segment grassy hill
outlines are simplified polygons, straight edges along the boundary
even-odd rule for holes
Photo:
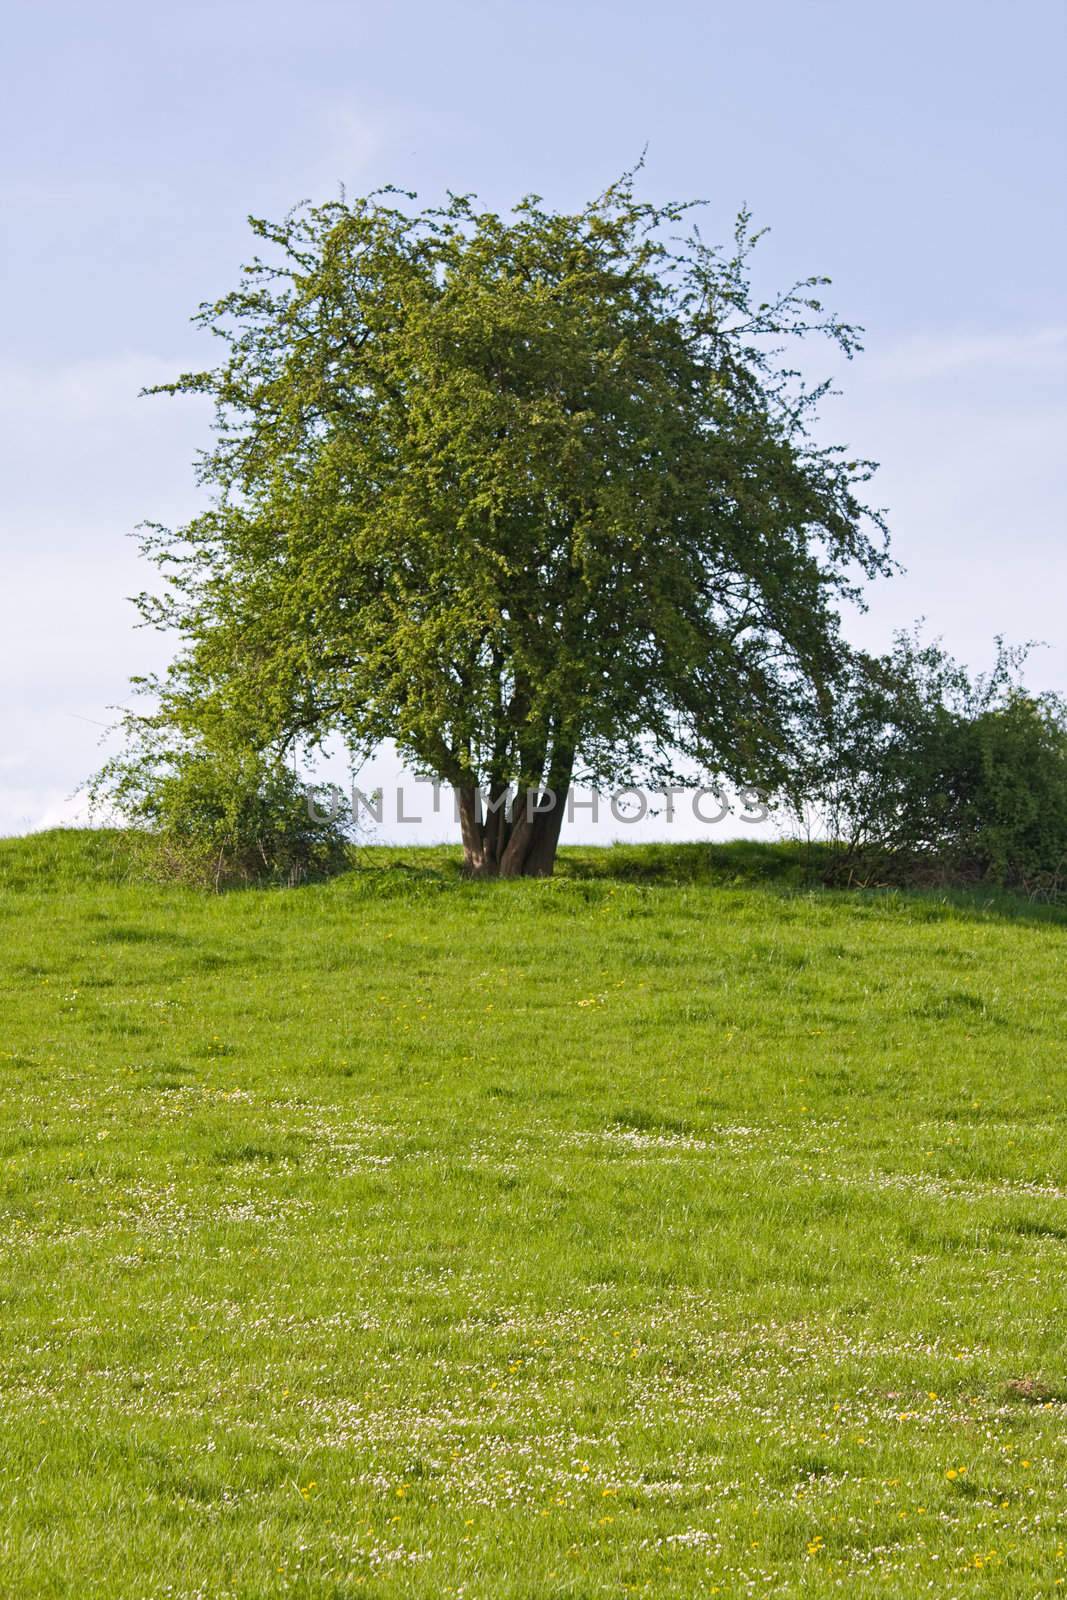
[[[1067,917],[1004,898],[834,893],[805,887],[802,853],[765,845],[565,851],[554,881],[466,884],[450,851],[363,851],[353,872],[320,887],[211,896],[137,883],[121,834],[54,833],[0,843],[0,1134],[4,1263],[0,1328],[0,1593],[89,1597],[511,1597],[1047,1595],[1067,1577],[1067,1399],[1063,1291],[1067,1241]]]

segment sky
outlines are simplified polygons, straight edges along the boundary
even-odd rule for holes
[[[872,497],[887,508],[900,575],[871,588],[867,614],[848,619],[851,638],[874,649],[919,618],[973,669],[990,663],[994,636],[1046,642],[1031,665],[1032,686],[1067,692],[1067,493],[1064,486],[1067,348],[1064,175],[1067,170],[1067,8],[1047,0],[861,6],[829,0],[670,0],[513,4],[182,1],[76,4],[8,0],[0,92],[1,314],[0,415],[0,833],[19,833],[84,816],[76,788],[101,761],[100,740],[133,674],[165,665],[173,642],[138,628],[127,596],[152,584],[132,534],[139,521],[181,522],[204,504],[191,464],[211,420],[197,400],[137,397],[141,388],[213,359],[212,340],[189,324],[198,303],[229,290],[252,249],[246,215],[280,216],[295,204],[396,183],[434,204],[451,188],[503,209],[530,191],[561,208],[587,201],[647,150],[641,190],[649,199],[705,198],[704,237],[725,239],[742,203],[771,231],[759,253],[768,288],[816,271],[833,277],[827,303],[866,329],[865,350],[852,364],[823,363],[843,391],[825,406],[824,435],[882,463]],[[569,838],[708,836],[696,823],[622,828],[609,817],[568,827]],[[451,831],[432,816],[417,829],[384,828],[379,837],[442,838]],[[359,780],[394,784],[398,764],[386,750]]]

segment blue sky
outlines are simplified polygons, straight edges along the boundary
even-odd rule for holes
[[[1067,500],[1063,480],[1067,336],[1065,233],[1067,11],[1052,3],[865,6],[825,3],[509,4],[186,3],[69,5],[8,3],[2,104],[3,284],[0,654],[0,831],[11,832],[78,815],[68,795],[99,759],[95,740],[132,673],[165,660],[166,642],[136,630],[125,596],[146,584],[129,533],[140,519],[181,520],[200,503],[190,463],[207,419],[193,401],[137,400],[138,388],[210,357],[210,342],[188,324],[197,302],[229,288],[250,248],[245,214],[279,215],[297,201],[396,182],[433,201],[447,188],[472,191],[499,208],[531,190],[560,206],[582,203],[648,147],[644,187],[651,198],[706,197],[705,236],[724,236],[743,201],[772,231],[760,254],[769,286],[815,270],[832,275],[834,308],[867,327],[866,352],[840,374],[844,394],[827,408],[826,435],[884,463],[876,487],[907,575],[879,585],[852,635],[873,646],[921,614],[973,666],[988,661],[993,634],[1047,640],[1031,672],[1035,684],[1067,691]]]

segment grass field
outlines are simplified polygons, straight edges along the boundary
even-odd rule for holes
[[[0,1591],[5,1596],[187,1597],[516,1596],[1051,1596],[1067,1586],[1067,1095],[1067,916],[1004,899],[832,892],[803,888],[800,856],[786,848],[566,851],[553,882],[462,883],[450,851],[365,851],[355,871],[322,887],[211,896],[125,881],[121,836],[56,833],[0,843],[3,1317],[0,1326]]]

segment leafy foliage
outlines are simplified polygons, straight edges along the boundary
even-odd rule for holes
[[[887,570],[881,521],[857,496],[872,467],[812,442],[808,426],[826,386],[807,390],[784,359],[782,343],[818,331],[852,355],[859,333],[824,310],[813,278],[764,303],[751,290],[750,257],[758,237],[743,213],[729,252],[677,234],[690,207],[639,202],[630,174],[576,214],[553,213],[529,196],[506,219],[461,196],[422,212],[396,191],[299,209],[277,224],[251,219],[267,253],[246,266],[240,288],[201,308],[199,319],[226,347],[218,368],[181,375],[164,392],[210,394],[216,403],[215,440],[200,462],[213,505],[182,530],[151,529],[145,545],[167,575],[163,594],[140,599],[145,619],[180,630],[186,644],[164,683],[151,685],[173,725],[256,750],[340,735],[358,751],[392,738],[408,763],[460,790],[468,863],[473,871],[550,871],[566,789],[577,774],[588,782],[674,779],[681,760],[767,788],[787,781],[793,722],[830,683],[842,656],[835,605],[862,577]],[[559,797],[554,813],[476,813],[476,784],[495,802],[509,790]]]
[[[162,875],[219,889],[256,883],[296,884],[308,878],[324,876],[345,867],[347,812],[341,803],[329,814],[307,805],[305,788],[295,773],[271,755],[231,746],[213,749],[202,741],[176,740],[171,731],[152,719],[129,718],[126,726],[132,740],[124,754],[106,765],[89,786],[93,805],[110,809],[145,831],[144,844],[151,863]]]
[[[1008,650],[1000,642],[993,672],[974,680],[937,645],[902,633],[890,655],[877,659],[857,657],[850,677],[822,731],[826,738],[815,788],[834,836],[843,842],[835,870],[839,876],[978,878],[1051,896],[1067,888],[1067,708],[1054,696],[1027,693],[1020,678],[1027,650]]]

